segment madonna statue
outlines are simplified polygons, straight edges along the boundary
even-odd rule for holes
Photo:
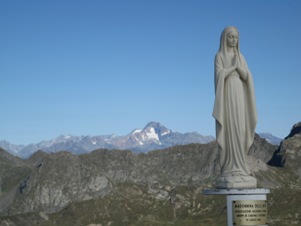
[[[220,177],[216,180],[216,187],[229,189],[232,188],[240,189],[247,188],[257,188],[257,183],[256,178],[252,177],[246,162],[246,155],[250,148],[254,139],[254,135],[257,119],[253,81],[252,75],[248,68],[247,64],[243,55],[241,54],[239,46],[239,33],[237,28],[231,26],[224,29],[221,35],[220,42],[220,47],[218,52],[215,57],[215,98],[213,116],[216,122],[216,139],[218,144],[220,157],[221,173]]]

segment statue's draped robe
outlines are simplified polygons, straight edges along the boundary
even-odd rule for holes
[[[215,91],[216,95],[214,105],[213,116],[216,120],[216,138],[220,151],[220,160],[222,175],[220,176],[224,177],[235,176],[233,177],[250,175],[250,172],[247,167],[245,157],[254,139],[254,132],[257,121],[257,116],[254,91],[253,79],[245,60],[242,54],[238,54],[240,67],[247,72],[247,78],[244,82],[236,71],[229,75],[229,69],[231,66],[231,60],[226,58],[220,51],[215,58]]]

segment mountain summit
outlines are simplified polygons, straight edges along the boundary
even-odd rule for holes
[[[161,138],[166,135],[171,133],[172,131],[168,129],[164,126],[157,122],[149,122],[142,130],[140,129],[135,129],[130,135],[130,136],[134,136],[136,138],[140,145],[143,145],[149,143],[155,143],[161,145]]]
[[[142,129],[136,129],[126,136],[116,137],[108,142],[112,145],[116,147],[116,149],[126,149],[131,150],[135,152],[146,152],[157,149],[161,149],[176,145],[182,145],[192,143],[206,143],[210,142],[214,140],[214,136],[203,136],[197,133],[182,133],[174,132],[164,126],[158,122],[150,122]]]
[[[159,135],[160,137],[170,133],[171,131],[161,124],[157,122],[149,122],[144,128],[143,130],[146,131],[152,131]]]

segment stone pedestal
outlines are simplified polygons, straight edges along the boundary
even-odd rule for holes
[[[227,205],[227,220],[228,226],[268,226],[267,217],[267,199],[266,195],[270,193],[270,189],[258,188],[256,189],[219,189],[205,190],[202,192],[206,195],[226,195]]]
[[[251,176],[229,176],[225,177],[221,176],[216,180],[216,187],[219,189],[237,189],[252,188],[257,188],[257,179]]]

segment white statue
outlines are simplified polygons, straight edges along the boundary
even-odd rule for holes
[[[220,40],[220,47],[218,52],[215,57],[215,99],[213,115],[216,121],[216,139],[219,147],[221,170],[221,174],[216,183],[216,188],[224,188],[228,189],[233,188],[257,188],[257,183],[256,178],[252,177],[246,163],[246,155],[253,142],[257,118],[253,81],[252,75],[243,56],[240,52],[239,43],[239,34],[237,28],[233,27],[226,27],[222,33]]]

